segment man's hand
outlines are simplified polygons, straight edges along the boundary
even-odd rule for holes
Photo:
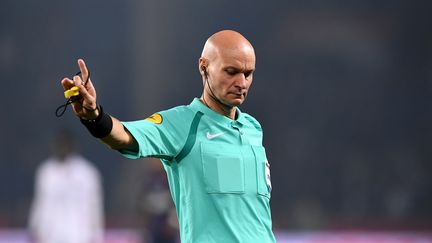
[[[74,112],[79,118],[87,120],[92,120],[96,119],[99,114],[96,99],[96,91],[89,77],[89,73],[84,61],[84,60],[78,58],[78,65],[81,72],[82,77],[78,76],[74,76],[72,80],[66,77],[61,82],[61,83],[65,91],[75,86],[79,88],[79,97],[76,101],[72,103],[72,107]],[[84,82],[88,79],[87,83]]]

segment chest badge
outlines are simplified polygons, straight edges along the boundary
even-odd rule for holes
[[[270,192],[271,192],[272,188],[271,180],[270,169],[270,165],[268,161],[266,159],[266,169],[265,167],[266,180],[267,186]]]

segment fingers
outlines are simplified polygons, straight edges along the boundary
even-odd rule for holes
[[[87,89],[88,90],[94,90],[94,89],[93,85],[89,76],[90,74],[83,59],[78,59],[78,63],[81,73],[82,77],[81,82]]]
[[[74,85],[75,87],[74,82],[74,81],[68,78],[63,78],[61,81],[61,85],[63,86],[64,90],[67,90],[73,87]]]
[[[80,76],[77,75],[73,77],[73,81],[75,87],[76,86],[84,85],[84,83]]]
[[[83,80],[87,80],[89,76],[88,70],[85,63],[83,59],[78,59],[78,65],[82,75]]]
[[[78,76],[74,76],[73,79],[74,86],[76,86],[83,89],[88,92],[89,92],[90,95],[95,96],[95,90],[90,78],[86,83],[80,76],[76,75]]]
[[[79,92],[81,96],[84,100],[88,102],[93,102],[91,101],[95,99],[95,97],[94,96],[90,94],[86,87],[83,86],[85,85],[78,85],[77,87],[79,88]]]
[[[79,88],[80,95],[82,98],[82,102],[81,106],[87,111],[91,111],[93,112],[97,107],[96,96],[89,93],[89,92],[82,84]]]
[[[91,93],[95,93],[95,89],[90,78],[89,78],[87,83],[84,84],[85,88]]]
[[[93,112],[97,105],[96,100],[96,92],[94,87],[89,77],[90,74],[83,59],[78,59],[78,64],[81,74],[82,75],[75,75],[72,79],[66,77],[61,80],[61,84],[64,90],[68,90],[74,87],[77,87],[79,92],[79,96],[73,100],[72,107],[75,113],[79,116],[86,116],[89,110]]]
[[[88,106],[90,108],[94,108],[96,105],[96,94],[93,86],[90,80],[85,85],[84,83],[80,76],[74,76],[74,78],[73,82],[78,89],[80,94],[83,99],[83,104],[84,106]]]
[[[85,86],[84,87],[84,82],[82,80],[80,76],[77,75],[73,77],[73,80],[74,86],[78,87],[81,97],[82,96],[85,98],[87,98],[83,96],[88,95],[88,92]]]

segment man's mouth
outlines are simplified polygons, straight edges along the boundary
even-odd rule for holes
[[[241,97],[245,96],[246,92],[231,92],[230,94],[234,95],[235,96]]]

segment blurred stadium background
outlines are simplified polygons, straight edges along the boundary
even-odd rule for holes
[[[273,193],[271,202],[275,229],[280,242],[432,242],[432,128],[432,2],[416,0],[292,1],[136,1],[132,0],[22,1],[2,0],[0,10],[0,66],[2,95],[0,177],[0,242],[26,242],[25,234],[30,203],[33,195],[34,170],[49,154],[49,142],[57,129],[66,126],[73,130],[79,139],[82,153],[100,168],[104,181],[107,243],[135,243],[147,229],[142,211],[140,199],[144,193],[142,185],[148,170],[146,160],[130,161],[108,150],[91,137],[70,112],[61,118],[56,118],[53,111],[64,102],[59,80],[77,72],[76,59],[82,56],[90,68],[100,104],[110,113],[124,120],[142,119],[156,111],[189,102],[201,93],[202,83],[196,66],[206,37],[221,29],[234,29],[244,34],[256,47],[257,67],[250,96],[242,110],[254,115],[263,125],[265,137],[264,142],[272,168]]]

